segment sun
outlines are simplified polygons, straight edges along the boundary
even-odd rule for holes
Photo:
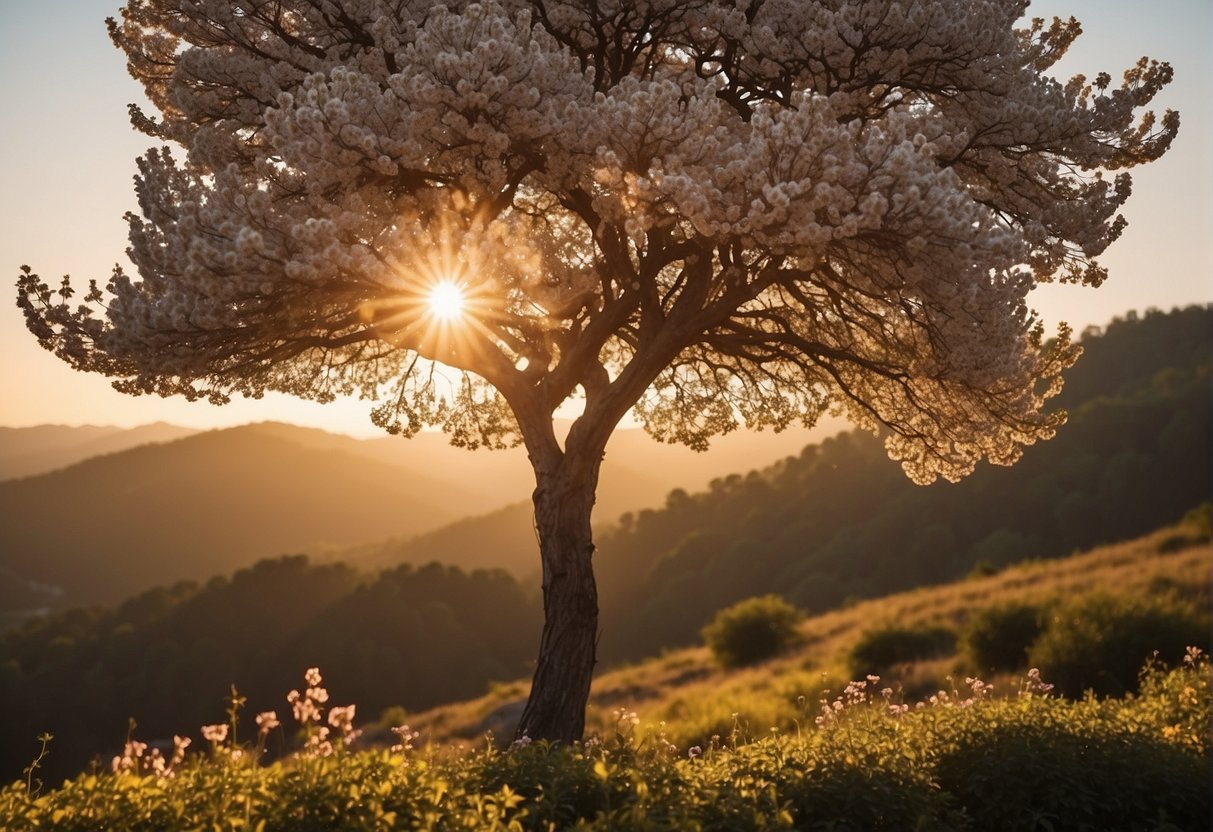
[[[437,319],[444,321],[452,321],[461,317],[465,307],[465,297],[462,289],[455,282],[448,280],[444,280],[434,284],[430,291],[427,300],[430,314]]]

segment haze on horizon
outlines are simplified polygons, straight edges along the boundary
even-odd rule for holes
[[[0,426],[107,424],[127,427],[161,421],[200,429],[275,419],[360,436],[383,435],[369,420],[369,403],[351,400],[318,405],[271,393],[261,400],[236,400],[221,409],[204,403],[126,396],[111,390],[108,379],[76,373],[36,345],[12,300],[18,267],[26,262],[52,284],[63,273],[104,283],[115,261],[125,260],[126,226],[121,215],[136,206],[131,179],[148,139],[130,129],[125,105],[144,99],[138,85],[126,76],[123,58],[107,40],[103,20],[118,11],[119,0],[62,0],[58,2],[0,6],[0,110],[10,116],[10,127],[0,138],[0,186],[9,197],[0,209],[0,270],[8,274],[8,303],[0,304]],[[1172,150],[1158,162],[1134,173],[1134,192],[1127,205],[1128,230],[1101,259],[1112,275],[1100,290],[1053,285],[1036,291],[1030,299],[1050,328],[1065,320],[1078,331],[1131,311],[1213,301],[1213,103],[1213,7],[1205,0],[1163,0],[1143,15],[1140,5],[1125,1],[1049,0],[1031,4],[1029,16],[1075,16],[1083,23],[1084,33],[1055,73],[1060,77],[1106,71],[1116,77],[1144,54],[1173,64],[1177,80],[1157,98],[1159,106],[1180,110],[1182,127]]]

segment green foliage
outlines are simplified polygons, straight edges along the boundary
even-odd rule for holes
[[[1087,689],[1099,695],[1119,695],[1136,690],[1139,667],[1156,652],[1161,661],[1173,662],[1183,656],[1187,646],[1194,645],[1209,649],[1209,622],[1207,613],[1199,613],[1187,604],[1166,596],[1132,596],[1107,592],[1095,592],[1064,603],[1053,610],[1044,630],[1029,652],[1029,664],[1039,668],[1045,678],[1051,679],[1062,694],[1080,698]]]
[[[947,655],[955,649],[957,639],[955,630],[946,626],[934,624],[907,626],[890,623],[867,631],[856,641],[849,654],[849,666],[853,675],[858,677],[869,673],[881,674],[898,665]]]
[[[1037,604],[1022,602],[1009,602],[986,607],[974,613],[966,622],[960,636],[960,648],[971,667],[979,673],[1019,670],[1027,666],[1028,651],[1042,630],[1042,608]]]
[[[720,611],[702,633],[706,643],[722,666],[729,668],[751,664],[773,657],[788,647],[795,639],[801,614],[798,610],[778,595],[771,594],[745,600]]]
[[[959,832],[1098,829],[1104,831],[1204,829],[1209,814],[1209,667],[1207,658],[1191,651],[1173,671],[1155,662],[1144,674],[1139,697],[1076,701],[1050,697],[1034,676],[1017,697],[997,699],[978,681],[965,693],[944,693],[914,707],[901,705],[870,683],[853,683],[833,702],[825,702],[816,724],[747,744],[710,743],[681,749],[644,724],[634,733],[629,719],[615,736],[569,746],[517,743],[506,751],[489,745],[473,750],[401,747],[354,752],[339,742],[329,751],[314,746],[268,765],[258,764],[258,749],[221,742],[159,774],[141,765],[117,773],[85,774],[43,793],[23,779],[0,789],[0,827],[8,831],[197,829],[269,832],[417,830],[580,830],[654,832],[658,830],[952,830]]]
[[[1209,820],[1208,754],[1198,754],[1160,737],[1135,732],[1088,703],[1064,704],[1036,701],[1017,707],[1000,707],[959,714],[945,730],[946,747],[935,765],[940,788],[956,798],[975,827],[989,832],[1070,829],[1199,829]]]
[[[1143,732],[1159,734],[1168,741],[1184,747],[1196,754],[1206,753],[1210,742],[1210,729],[1211,681],[1207,659],[1196,648],[1189,648],[1182,667],[1169,672],[1161,662],[1152,659],[1141,677],[1139,695],[1126,701],[1122,716]]]

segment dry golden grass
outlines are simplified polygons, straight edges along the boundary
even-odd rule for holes
[[[640,663],[604,671],[596,678],[587,715],[587,732],[605,734],[634,730],[621,713],[639,713],[641,733],[661,734],[679,745],[710,741],[714,734],[724,742],[758,737],[773,730],[794,731],[815,717],[828,690],[836,693],[847,683],[846,656],[864,632],[892,621],[903,627],[931,623],[960,627],[973,612],[998,602],[1023,601],[1045,603],[1102,588],[1131,593],[1171,592],[1205,608],[1209,605],[1211,549],[1195,526],[1180,524],[1138,539],[1062,559],[1025,562],[995,574],[861,602],[803,620],[798,645],[781,656],[758,665],[732,670],[721,669],[705,646],[682,649]],[[504,740],[519,716],[528,686],[524,680],[498,686],[481,698],[413,715],[409,722],[434,742],[477,739],[489,731]],[[959,669],[954,655],[899,668],[896,684],[909,695],[947,685],[947,677]],[[1008,677],[991,680],[1008,694],[1016,681]]]

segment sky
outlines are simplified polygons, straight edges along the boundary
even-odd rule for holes
[[[140,87],[126,75],[123,56],[108,41],[103,19],[118,12],[118,0],[0,0],[0,184],[0,277],[8,297],[0,305],[0,426],[105,424],[131,426],[159,421],[204,428],[278,419],[363,436],[376,435],[367,403],[354,400],[320,405],[270,393],[261,400],[236,400],[223,407],[177,399],[126,396],[113,391],[105,378],[75,372],[36,345],[15,305],[15,284],[20,265],[27,264],[53,285],[61,274],[70,274],[83,286],[92,277],[104,285],[115,262],[125,263],[126,227],[122,214],[136,208],[132,182],[136,157],[147,149],[150,140],[130,129],[126,104],[143,101]],[[1130,226],[1101,259],[1112,275],[1101,289],[1049,286],[1035,291],[1029,301],[1049,325],[1065,320],[1078,331],[1131,310],[1213,302],[1213,4],[1206,0],[1050,0],[1031,4],[1029,16],[1075,16],[1083,23],[1084,34],[1053,73],[1061,77],[1107,71],[1115,78],[1144,54],[1171,62],[1177,80],[1156,99],[1156,107],[1179,109],[1182,128],[1171,151],[1156,163],[1134,172],[1134,190],[1124,212]]]

